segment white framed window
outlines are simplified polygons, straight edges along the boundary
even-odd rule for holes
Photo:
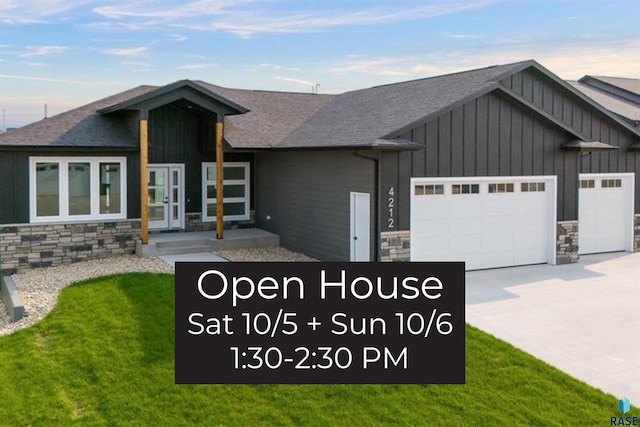
[[[224,170],[223,175],[223,193],[224,197],[223,204],[223,220],[248,220],[250,217],[250,162],[225,162],[223,166]],[[211,162],[206,162],[202,164],[202,222],[211,222],[216,220],[216,164]]]
[[[126,157],[30,157],[30,222],[39,222],[122,219],[126,218]]]

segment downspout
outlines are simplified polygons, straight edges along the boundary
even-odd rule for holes
[[[380,209],[379,202],[380,198],[379,195],[380,191],[379,184],[380,180],[379,155],[377,152],[374,158],[360,153],[358,149],[354,151],[354,156],[360,158],[373,161],[374,165],[374,234],[375,238],[374,251],[374,259],[376,262],[380,262],[380,223]]]

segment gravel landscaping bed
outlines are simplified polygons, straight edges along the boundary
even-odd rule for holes
[[[280,247],[271,247],[269,248],[260,248],[248,249],[228,250],[216,251],[215,254],[232,262],[308,262],[317,261],[317,260],[296,252],[292,252]]]
[[[36,269],[14,275],[13,278],[25,309],[25,317],[17,322],[11,322],[7,310],[0,301],[0,335],[5,335],[33,324],[45,317],[56,305],[59,292],[65,287],[72,283],[92,278],[126,272],[145,272],[174,273],[174,269],[159,258],[142,258],[132,255],[94,260],[54,267]],[[318,261],[302,254],[296,253],[278,247],[272,248],[229,250],[219,251],[215,254],[233,262],[297,262]]]
[[[11,322],[6,309],[0,301],[0,335],[5,335],[33,324],[45,317],[56,305],[59,292],[71,283],[101,276],[127,272],[146,272],[173,273],[173,269],[159,258],[141,258],[131,255],[94,260],[60,266],[36,269],[13,275],[17,290],[23,302],[25,310],[25,317],[17,322]]]

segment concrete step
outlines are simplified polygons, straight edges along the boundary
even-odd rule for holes
[[[280,244],[279,236],[259,229],[238,229],[234,230],[226,230],[224,239],[218,241],[213,232],[200,232],[159,234],[151,235],[147,245],[143,245],[138,241],[136,245],[136,253],[140,256],[154,256],[179,255],[210,252],[219,250],[276,247]]]

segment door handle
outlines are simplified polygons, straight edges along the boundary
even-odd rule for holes
[[[169,203],[168,198],[168,196],[165,196],[164,200],[164,204],[168,204]]]

